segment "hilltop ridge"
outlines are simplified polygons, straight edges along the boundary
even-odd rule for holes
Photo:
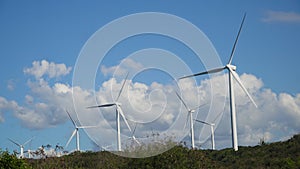
[[[180,145],[176,146],[162,154],[156,156],[145,158],[129,158],[118,156],[112,153],[104,151],[100,152],[76,152],[66,156],[60,157],[53,157],[45,159],[27,159],[28,164],[33,168],[80,168],[84,169],[95,168],[300,168],[300,134],[297,134],[288,140],[283,142],[267,143],[262,142],[259,146],[247,147],[240,146],[238,151],[236,152],[229,148],[221,150],[192,150]]]

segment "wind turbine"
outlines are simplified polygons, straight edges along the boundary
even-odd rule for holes
[[[211,123],[205,121],[194,119],[195,121],[203,124],[209,125],[211,128],[211,138],[212,150],[215,150],[215,145],[214,134],[214,130],[215,122],[222,113],[224,113],[224,109],[223,111],[219,113]],[[224,108],[225,110],[225,105]]]
[[[191,144],[193,149],[195,148],[194,137],[193,119],[193,113],[198,109],[203,106],[205,105],[202,105],[198,106],[193,109],[190,109],[178,93],[176,92],[177,97],[178,97],[183,104],[187,111],[188,111],[187,118],[184,128],[185,128],[186,125],[188,120],[190,120],[190,128],[191,140]]]
[[[72,139],[75,135],[76,133],[76,151],[80,151],[79,135],[79,131],[77,130],[87,128],[93,128],[98,126],[78,126],[74,120],[72,118],[68,111],[66,110],[67,113],[75,128],[71,136],[66,144],[65,148],[66,147],[67,147]]]
[[[196,122],[199,122],[210,126],[211,128],[211,138],[212,146],[212,150],[215,150],[215,146],[214,135],[214,128],[215,124],[214,123],[210,123],[203,121],[195,119]]]
[[[217,68],[203,72],[198,73],[180,78],[180,79],[197,76],[206,74],[215,73],[222,71],[226,69],[228,70],[229,80],[229,94],[230,102],[231,118],[232,138],[232,144],[235,151],[238,151],[238,143],[237,134],[236,119],[235,100],[234,93],[233,78],[237,81],[240,86],[244,91],[255,106],[256,108],[257,106],[245,87],[242,83],[238,75],[235,71],[236,71],[236,66],[235,66],[231,64],[238,39],[246,16],[246,13],[245,13],[240,26],[237,37],[236,38],[233,46],[228,64],[223,67],[219,68]]]
[[[24,158],[24,146],[30,142],[33,138],[32,138],[28,140],[24,143],[23,144],[19,144],[19,143],[9,138],[7,139],[10,141],[19,147],[20,147],[20,154],[19,158]]]
[[[121,145],[120,128],[120,115],[121,115],[130,132],[131,132],[131,129],[129,125],[121,108],[121,103],[118,102],[118,100],[120,97],[125,84],[128,76],[128,72],[124,81],[117,97],[115,101],[112,103],[105,104],[99,105],[88,107],[89,108],[93,108],[110,107],[115,106],[116,108],[116,119],[117,135],[117,147],[118,151],[121,151]]]

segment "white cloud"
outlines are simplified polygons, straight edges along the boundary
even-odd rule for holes
[[[55,78],[69,74],[72,68],[70,67],[66,67],[66,65],[64,64],[57,64],[53,62],[49,62],[45,60],[41,60],[43,61],[34,61],[31,68],[25,68],[23,73],[35,76],[36,79],[38,79],[46,75],[47,75],[51,78]]]
[[[5,98],[0,96],[0,123],[5,121],[5,120],[3,116],[4,112],[12,110],[13,111],[19,111],[20,109],[19,104],[18,106],[17,102],[13,101],[9,101]]]
[[[122,60],[119,65],[110,67],[107,67],[104,65],[101,66],[101,71],[104,75],[105,76],[111,75],[120,76],[124,76],[129,71],[135,71],[140,69],[144,66],[140,63],[136,62],[133,60],[129,58],[126,58]]]
[[[25,104],[23,105],[14,101],[9,101],[3,97],[0,97],[0,121],[4,122],[3,112],[8,111],[12,111],[17,118],[21,120],[22,124],[27,128],[40,129],[46,128],[62,124],[68,119],[64,109],[69,109],[73,117],[78,117],[81,125],[99,125],[100,128],[86,130],[89,135],[94,135],[94,140],[104,146],[115,142],[115,133],[110,129],[115,127],[115,108],[86,109],[87,106],[96,105],[94,93],[99,104],[108,103],[112,102],[117,96],[124,81],[111,78],[103,82],[99,90],[95,91],[84,90],[78,86],[73,86],[60,82],[54,83],[53,86],[41,77],[47,73],[36,74],[37,79],[27,82],[31,92],[24,96]],[[282,140],[300,131],[300,94],[293,96],[287,93],[274,93],[271,89],[265,88],[262,80],[251,74],[242,74],[240,78],[259,107],[255,108],[245,94],[240,88],[236,82],[235,87],[235,92],[237,109],[238,129],[239,145],[254,145],[258,143],[260,139],[264,137],[267,142]],[[136,137],[141,138],[154,131],[175,133],[179,135],[183,134],[182,130],[186,119],[186,111],[179,100],[174,93],[174,84],[162,84],[155,82],[148,85],[140,82],[133,82],[129,79],[119,100],[122,104],[122,108],[132,128],[134,125],[134,121],[139,122],[136,132]],[[201,80],[199,87],[193,83],[192,79],[180,80],[178,85],[183,98],[189,107],[195,107],[205,103],[210,103],[212,98],[217,99],[207,117],[209,106],[203,107],[195,118],[211,121],[223,110],[223,106],[226,105],[224,114],[219,125],[216,129],[216,147],[221,148],[231,146],[231,138],[229,106],[228,99],[224,104],[224,97],[227,97],[228,92],[227,79],[227,74],[221,74],[210,79]],[[202,125],[197,123],[195,127],[196,140],[204,141],[210,137],[210,130]],[[122,134],[131,136],[122,119],[121,124]],[[218,87],[211,91],[211,83]],[[205,148],[209,148],[209,140],[208,140]],[[188,125],[185,132],[188,133]],[[213,97],[210,95],[214,93]]]
[[[295,23],[300,23],[300,14],[295,12],[290,12],[276,11],[268,10],[270,11],[266,11],[265,15],[262,19],[263,22],[278,22]]]
[[[32,103],[33,105],[34,99],[32,96],[28,95],[27,96],[26,94],[25,99],[26,104],[31,105]]]
[[[290,136],[296,134],[300,131],[299,119],[300,121],[300,111],[299,96],[294,97],[288,94],[284,93],[277,94],[273,92],[269,89],[263,88],[263,84],[261,80],[252,75],[245,74],[241,76],[242,81],[247,85],[249,89],[253,88],[254,90],[249,90],[257,104],[258,104],[258,108],[255,108],[247,98],[245,95],[243,96],[240,94],[244,91],[238,90],[236,94],[238,119],[238,125],[240,136],[241,141],[241,145],[249,145],[257,144],[259,140],[262,136],[266,137],[270,141],[277,141],[286,138],[288,134]],[[249,78],[250,75],[253,78]],[[252,140],[248,139],[252,138]],[[253,79],[250,81],[248,80]]]

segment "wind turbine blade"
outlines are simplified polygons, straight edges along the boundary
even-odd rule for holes
[[[177,96],[181,101],[188,112],[190,110],[184,101],[179,94],[175,91],[175,92]]]
[[[118,113],[120,113],[122,117],[130,132],[132,131],[128,123],[122,110],[118,105],[117,108]]]
[[[133,130],[131,138],[138,144],[141,145],[139,141],[138,141],[134,135],[135,132],[137,127],[137,122]]]
[[[74,126],[77,127],[76,123],[75,122],[72,118],[67,109],[66,111],[67,113]]]
[[[139,141],[138,141],[134,135],[132,137],[135,142],[140,145],[141,145]]]
[[[195,119],[195,121],[205,124],[209,125],[213,125],[213,124],[203,121]]]
[[[99,126],[78,126],[80,127],[76,127],[81,129],[90,128],[95,128]]]
[[[192,110],[197,111],[195,110],[199,109],[204,106],[208,104],[206,103],[204,104],[203,104],[192,109]]]
[[[67,147],[72,139],[75,135],[76,133],[76,129],[75,129],[72,134],[67,143],[65,147]]]
[[[220,68],[218,68],[206,71],[194,74],[186,76],[179,78],[179,80],[182,79],[192,77],[206,74],[215,73],[222,71],[226,68],[224,67]]]
[[[111,103],[107,104],[99,105],[87,107],[88,109],[91,108],[95,108],[106,107],[110,107],[115,105],[115,103]]]
[[[241,87],[250,99],[255,106],[256,108],[257,106],[250,94],[248,92],[244,85],[242,83],[241,79],[240,79],[238,74],[229,67],[228,68],[230,72],[228,73],[231,73]]]
[[[132,133],[132,137],[133,137],[137,127],[137,122]]]
[[[9,138],[7,139],[9,140],[16,145],[20,147],[21,145],[22,147],[22,145],[16,142]]]
[[[222,113],[224,113],[224,111],[221,111],[214,119],[212,122],[215,123],[215,122]]]
[[[118,100],[121,95],[122,91],[124,87],[129,74],[127,71],[127,74],[122,85],[122,86],[116,99],[117,102]]]
[[[29,143],[29,142],[33,140],[34,137],[32,137],[32,138],[26,141],[23,145],[24,146]]]
[[[215,122],[218,118],[219,116],[223,114],[225,110],[225,106],[224,105],[223,111],[220,112],[215,118],[212,122],[212,123],[216,123]]]
[[[187,116],[186,117],[186,121],[184,125],[184,131],[186,127],[188,123],[188,122],[191,112],[188,112]]]
[[[243,17],[243,19],[240,26],[237,37],[236,37],[231,53],[230,58],[228,64],[231,64],[235,50],[237,42],[238,42],[238,39],[240,35],[240,33],[242,29],[244,22],[244,21],[246,17],[246,12]]]

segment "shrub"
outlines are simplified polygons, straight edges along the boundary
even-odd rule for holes
[[[17,154],[11,154],[7,151],[2,151],[0,148],[0,168],[3,169],[29,169],[31,168],[26,162],[24,159],[18,159],[16,155]]]

